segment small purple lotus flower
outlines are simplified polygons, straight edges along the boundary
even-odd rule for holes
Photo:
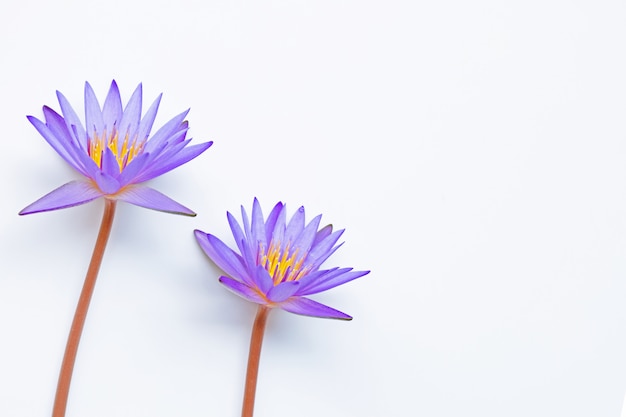
[[[188,110],[173,118],[149,138],[162,94],[157,98],[142,118],[142,85],[138,86],[123,110],[118,85],[113,80],[102,109],[89,83],[85,83],[85,126],[81,121],[65,97],[56,91],[63,117],[47,106],[43,107],[45,123],[32,116],[27,118],[61,157],[86,179],[72,181],[54,190],[22,210],[21,215],[66,208],[86,203],[100,197],[124,201],[139,206],[162,211],[193,216],[194,212],[155,190],[141,184],[173,169],[195,158],[211,146],[212,141],[187,147],[191,139],[185,139],[189,124],[185,120]]]
[[[287,224],[286,217],[286,207],[281,203],[277,203],[265,221],[258,200],[254,199],[251,222],[242,206],[243,230],[231,214],[226,214],[239,251],[235,252],[215,236],[196,230],[195,235],[198,242],[208,257],[231,277],[221,276],[219,281],[236,294],[252,302],[272,308],[276,307],[294,313],[309,316],[350,320],[350,316],[305,297],[327,290],[368,274],[370,271],[354,271],[350,268],[333,268],[326,270],[320,270],[321,264],[341,246],[336,244],[344,230],[333,231],[331,224],[318,230],[321,214],[314,218],[309,224],[305,226],[305,210],[301,206]]]

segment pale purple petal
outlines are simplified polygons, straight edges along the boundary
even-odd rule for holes
[[[344,313],[307,298],[303,297],[292,297],[279,305],[279,307],[286,311],[297,314],[302,315],[315,317],[347,320],[351,320],[352,317]]]
[[[137,135],[137,139],[141,142],[145,141],[149,134],[152,128],[154,121],[156,117],[159,106],[162,97],[161,93],[155,100],[142,119],[140,123]]]
[[[353,280],[368,274],[371,271],[347,271],[340,274],[335,274],[324,277],[308,287],[308,288],[298,291],[298,295],[309,295],[325,291]]]
[[[224,276],[219,277],[219,282],[226,286],[229,290],[243,298],[249,301],[259,304],[267,304],[267,301],[263,298],[259,292],[252,288],[238,281],[231,278]]]
[[[290,281],[286,282],[283,282],[271,288],[267,293],[267,297],[271,302],[279,303],[284,301],[295,294],[297,291],[300,283],[297,281]]]
[[[89,151],[89,141],[87,137],[86,138],[86,135],[84,140],[79,139],[81,135],[79,131],[79,127],[75,125],[71,125],[71,127],[72,135],[77,146],[83,153],[87,154]]]
[[[142,98],[142,84],[140,83],[136,88],[123,111],[122,119],[118,128],[118,132],[122,138],[129,134],[130,139],[132,140],[141,118]]]
[[[187,127],[182,128],[182,124],[180,129],[169,136],[167,141],[162,142],[159,146],[149,150],[147,146],[144,148],[144,152],[150,153],[152,155],[149,163],[150,166],[157,165],[157,169],[163,164],[170,160],[173,156],[184,148],[192,139],[185,141],[186,136],[188,129]]]
[[[301,206],[292,217],[288,224],[286,229],[284,238],[285,242],[293,242],[302,231],[304,227],[305,217],[305,209]]]
[[[110,148],[106,147],[102,156],[102,166],[101,168],[103,172],[115,178],[119,176],[120,172],[120,168],[118,163],[116,157],[113,152]],[[112,191],[114,192],[118,190]]]
[[[256,270],[255,282],[260,290],[264,293],[267,294],[270,289],[273,288],[274,284],[273,280],[269,274],[262,266],[258,266]]]
[[[149,168],[146,172],[141,174],[140,179],[143,182],[170,171],[177,167],[190,161],[198,156],[210,147],[214,142],[207,142],[187,147],[182,150],[168,161],[161,163],[156,163]]]
[[[192,216],[196,215],[194,212],[161,193],[153,189],[146,186],[135,185],[131,185],[126,187],[114,196],[114,198],[142,207],[170,213]]]
[[[65,140],[62,142],[69,142],[72,136],[72,134],[68,129],[62,116],[60,115],[54,110],[48,106],[43,105],[43,112],[46,126],[48,126],[53,133],[59,137],[57,138],[62,138]],[[30,118],[33,116],[28,116],[26,117]]]
[[[92,88],[88,82],[85,82],[85,127],[89,137],[95,138],[94,137],[102,135],[104,130],[104,123],[101,109],[96,96]]]
[[[339,249],[344,243],[342,243],[332,248],[331,250],[324,253],[321,256],[314,258],[310,256],[307,257],[306,262],[310,267],[313,270],[317,270],[323,263],[327,259]]]
[[[104,192],[105,194],[109,195],[117,193],[120,190],[121,186],[118,180],[112,176],[106,173],[98,170],[92,178],[97,184],[100,190]]]
[[[145,168],[147,162],[150,155],[146,153],[144,153],[135,157],[123,170],[118,179],[122,187],[131,184],[140,182],[136,180],[137,175]]]
[[[249,218],[245,209],[242,204],[241,208],[242,222],[242,227],[246,236],[249,241],[251,240],[251,235]],[[256,257],[256,252],[255,255]]]
[[[35,213],[71,207],[86,203],[104,195],[88,181],[73,181],[67,183],[42,197],[22,210],[19,214],[22,215]]]
[[[58,138],[43,122],[32,116],[28,116],[27,118],[50,145],[67,163],[80,173],[84,175],[86,174],[85,170],[78,164],[65,147],[63,142],[63,138]]]
[[[252,213],[251,218],[251,236],[252,244],[256,244],[261,243],[267,250],[268,244],[265,234],[265,225],[262,210],[258,201],[255,196],[253,203]]]
[[[180,130],[180,127],[184,119],[190,110],[188,109],[176,116],[159,129],[148,141],[144,150],[146,152],[152,152],[160,146],[170,138],[172,134]]]
[[[268,217],[265,223],[265,233],[268,245],[272,238],[272,234],[281,211],[284,205],[279,201],[273,208]]]
[[[352,270],[354,268],[344,268],[334,267],[328,270],[318,270],[307,274],[298,281],[301,283],[298,293],[298,295],[307,295],[306,292],[308,289],[315,285],[321,280],[339,275]]]
[[[65,120],[68,130],[76,135],[76,138],[83,149],[86,149],[87,145],[87,137],[83,126],[81,121],[63,94],[57,91],[57,95],[63,116]]]
[[[245,277],[243,280],[249,285],[253,285],[256,280],[256,276],[255,271],[257,267],[256,254],[256,248],[252,248],[248,245],[246,241],[241,241],[238,246],[242,249],[241,253],[245,267],[246,267],[247,271],[251,271],[249,278]]]
[[[235,241],[242,255],[244,254],[244,251],[247,246],[245,242],[245,236],[239,224],[231,213],[227,211],[227,218]]]
[[[285,204],[283,204],[276,220],[275,225],[272,231],[271,235],[271,239],[275,242],[282,242],[284,239],[286,228],[286,217],[287,209]]]
[[[101,174],[100,168],[95,162],[88,154],[81,152],[77,149],[76,155],[78,159],[84,168],[86,172],[86,176],[94,180],[97,176]]]
[[[194,233],[197,241],[207,256],[220,268],[229,275],[249,282],[253,282],[250,278],[246,279],[248,273],[243,264],[242,258],[220,240],[214,236],[203,232],[199,230],[195,230]]]
[[[78,167],[82,167],[79,172],[83,173],[85,165],[81,161],[80,155],[84,155],[85,151],[80,147],[74,129],[70,132],[63,117],[47,106],[44,106],[43,111],[47,126],[55,137],[58,142],[58,145],[63,148]]]
[[[329,224],[324,227],[318,231],[314,241],[312,246],[314,246],[321,242],[321,241],[332,233],[333,228],[332,224]]]
[[[311,248],[313,242],[317,233],[317,229],[319,225],[321,219],[321,215],[318,215],[307,225],[297,238],[293,245],[295,247],[300,249],[301,253],[307,253]]]
[[[109,135],[117,125],[118,128],[122,117],[122,106],[121,99],[118,87],[115,81],[113,80],[103,106],[102,115],[104,126]]]
[[[307,258],[308,262],[316,263],[317,265],[321,265],[321,263],[331,255],[338,247],[333,249],[333,247],[344,231],[344,229],[333,232],[327,236],[320,242],[312,248]]]

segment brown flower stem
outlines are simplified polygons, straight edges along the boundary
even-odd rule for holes
[[[117,201],[113,200],[105,199],[105,207],[101,225],[83,286],[76,309],[67,342],[63,360],[58,381],[52,417],[65,417],[69,390],[78,347],[96,280],[102,261],[107,242],[111,231]]]
[[[259,305],[253,326],[251,337],[247,371],[244,394],[242,413],[242,417],[252,417],[253,413],[260,357],[261,350],[268,314],[271,309],[263,305]]]

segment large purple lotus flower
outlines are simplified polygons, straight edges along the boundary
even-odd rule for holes
[[[253,204],[251,224],[244,208],[242,207],[243,230],[231,214],[226,213],[239,253],[232,250],[215,236],[196,230],[195,235],[198,242],[204,251],[212,261],[230,276],[220,276],[219,281],[236,294],[252,302],[270,307],[276,307],[293,313],[310,316],[351,320],[351,316],[304,297],[324,291],[365,275],[370,271],[354,271],[350,268],[334,268],[320,271],[321,264],[341,246],[336,244],[344,230],[334,231],[331,224],[318,230],[321,214],[314,218],[309,224],[305,226],[305,210],[301,206],[287,224],[286,217],[286,207],[281,203],[277,203],[265,221],[258,201],[256,197]]]
[[[193,159],[210,147],[213,142],[209,142],[187,147],[191,139],[185,139],[189,124],[185,120],[188,110],[173,118],[149,138],[161,98],[160,94],[142,118],[142,85],[138,86],[123,110],[118,85],[113,80],[102,109],[89,83],[85,83],[85,126],[81,121],[63,94],[57,92],[62,116],[47,106],[43,107],[45,123],[32,116],[27,118],[60,156],[86,179],[72,181],[54,190],[22,210],[21,215],[76,206],[101,197],[114,200],[119,200],[151,209],[180,214],[195,215],[192,211],[157,191],[141,184],[173,169]]]

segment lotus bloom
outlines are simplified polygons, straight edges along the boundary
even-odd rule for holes
[[[60,156],[85,178],[81,180],[72,181],[54,190],[22,210],[20,215],[53,210],[80,205],[101,197],[113,200],[119,200],[147,208],[180,214],[195,215],[192,211],[157,191],[142,184],[187,162],[199,155],[211,146],[212,141],[187,147],[191,139],[186,139],[188,124],[185,120],[188,110],[173,118],[156,132],[153,136],[149,137],[161,98],[160,94],[142,118],[142,85],[138,86],[123,109],[117,84],[113,81],[102,108],[99,103],[89,82],[85,84],[85,124],[83,124],[63,94],[57,92],[62,115],[44,105],[43,110],[45,122],[31,116],[27,118]]]
[[[351,320],[350,316],[305,297],[327,290],[367,274],[370,271],[354,271],[350,268],[333,268],[325,270],[319,269],[323,262],[339,248],[337,242],[344,230],[334,231],[331,224],[318,230],[321,218],[320,214],[305,226],[305,210],[301,206],[287,223],[286,218],[286,207],[281,203],[276,204],[265,221],[258,200],[253,203],[251,223],[244,208],[242,208],[243,229],[229,212],[227,216],[239,253],[235,252],[215,236],[196,230],[196,239],[204,251],[213,262],[230,276],[220,276],[219,281],[236,294],[252,302],[272,308],[276,307],[294,313],[309,316]]]

